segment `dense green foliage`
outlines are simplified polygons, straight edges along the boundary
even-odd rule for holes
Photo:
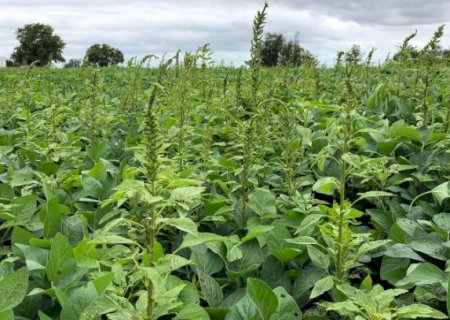
[[[58,62],[64,62],[65,60],[62,55],[65,44],[59,36],[55,34],[53,28],[49,25],[38,23],[33,23],[17,29],[17,38],[19,41],[19,46],[17,46],[11,56],[13,62],[20,65],[29,65],[34,62],[42,66],[49,64],[51,61]]]
[[[74,68],[81,67],[83,61],[80,59],[70,59],[64,64],[64,68]]]
[[[263,66],[267,66],[269,67],[281,65],[288,65],[299,66],[303,64],[311,64],[317,62],[316,58],[307,50],[301,47],[297,36],[292,40],[286,39],[282,34],[272,33],[267,33],[262,44],[261,61]]]
[[[415,58],[403,54],[381,66],[344,64],[342,54],[333,68],[283,66],[267,69],[261,67],[262,27],[266,16],[263,10],[255,21],[249,69],[213,66],[207,45],[192,54],[178,55],[154,68],[145,68],[151,56],[139,62],[132,59],[125,68],[3,69],[0,73],[0,319],[222,319],[228,320],[243,319],[445,319],[449,313],[450,209],[450,68],[435,53],[439,32]]]
[[[124,62],[124,58],[123,54],[119,49],[111,47],[107,44],[94,44],[88,48],[86,52],[85,59],[86,63],[88,63],[93,66],[103,67],[110,66],[114,66],[120,63]]]

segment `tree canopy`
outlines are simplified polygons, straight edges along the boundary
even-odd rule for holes
[[[282,34],[274,33],[267,33],[262,44],[261,56],[263,65],[268,67],[280,65],[294,65],[296,66],[307,63],[314,63],[317,59],[308,51],[300,46],[297,35],[293,40],[286,39]]]
[[[28,24],[21,28],[18,28],[16,32],[19,45],[14,50],[10,58],[17,64],[28,65],[36,61],[38,65],[46,65],[52,61],[57,62],[66,62],[62,55],[65,44],[61,37],[55,34],[54,33],[54,29],[49,25],[38,23],[31,24]]]
[[[111,47],[107,44],[94,44],[88,48],[87,53],[86,51],[85,61],[91,65],[100,67],[113,66],[118,64],[124,62],[124,58],[123,54],[119,49]]]
[[[358,64],[362,62],[363,56],[360,45],[354,44],[353,44],[349,51],[345,53],[345,61],[348,63],[353,63]]]
[[[80,59],[70,59],[64,66],[64,68],[76,68],[81,66],[82,62],[82,60]]]

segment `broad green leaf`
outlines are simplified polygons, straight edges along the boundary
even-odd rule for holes
[[[448,317],[443,313],[435,309],[434,309],[427,305],[421,304],[413,304],[409,305],[403,306],[397,309],[396,314],[397,317],[409,319],[425,318],[442,319],[447,319]]]
[[[260,216],[272,215],[277,213],[275,202],[275,196],[272,192],[267,189],[260,189],[255,190],[249,197],[249,201],[248,205],[254,212]]]
[[[377,150],[384,155],[391,155],[398,143],[397,141],[390,139],[385,139],[387,140],[377,141],[376,146],[377,146]]]
[[[11,201],[11,203],[13,207],[11,211],[12,214],[20,219],[26,220],[31,219],[35,212],[36,212],[37,204],[37,197],[34,195],[26,195],[28,196],[24,196],[16,198]]]
[[[442,205],[445,199],[450,198],[450,181],[446,182],[445,182],[432,189],[432,194],[436,200],[440,205]]]
[[[366,242],[361,245],[358,250],[357,255],[360,256],[371,251],[379,248],[384,246],[390,242],[392,240],[376,240],[372,241]]]
[[[302,307],[310,302],[309,295],[310,297],[310,291],[318,281],[327,275],[326,271],[312,264],[307,264],[300,270],[298,278],[296,279],[290,292],[295,299],[298,303],[300,307]]]
[[[62,308],[61,315],[61,319],[68,320],[78,320],[83,317],[84,317],[84,313],[89,306],[96,301],[97,297],[98,297],[96,289],[93,283],[89,281],[89,283],[83,286],[71,290],[69,295],[67,301]]]
[[[106,179],[107,175],[107,171],[105,166],[102,160],[100,159],[95,165],[93,168],[88,171],[89,176],[90,176],[101,182],[102,182]]]
[[[64,291],[59,288],[55,287],[57,288],[54,288],[54,294],[56,297],[58,301],[62,308],[66,304],[68,300],[68,296],[66,295]]]
[[[22,268],[18,270],[10,273],[9,273],[0,280],[0,312],[4,312],[8,310],[12,309],[21,303],[25,297],[27,293],[28,289],[28,281],[29,273],[26,268]]]
[[[75,245],[82,241],[85,235],[88,236],[87,226],[87,222],[85,216],[81,214],[76,214],[68,217],[63,220],[62,225],[62,233],[70,240],[71,244]]]
[[[419,240],[417,236],[416,238],[407,245],[416,251],[417,251],[425,254],[439,260],[446,261],[448,258],[448,251],[446,247],[442,244],[440,240],[434,239],[425,238]]]
[[[22,252],[25,257],[26,264],[29,271],[36,270],[44,270],[46,267],[48,258],[49,250],[47,249],[39,248],[18,243],[16,245]]]
[[[313,238],[308,236],[301,236],[291,239],[287,239],[286,242],[295,244],[304,245],[314,245],[319,243]]]
[[[215,198],[205,203],[204,206],[205,214],[209,216],[214,214],[226,208],[228,208],[228,210],[231,210],[227,204],[227,199],[225,198]]]
[[[301,144],[304,146],[312,146],[312,144],[311,129],[305,127],[300,125],[297,125],[296,127],[297,131],[301,137]]]
[[[48,239],[53,237],[59,232],[61,232],[62,225],[62,221],[60,207],[58,200],[54,198],[47,203],[46,208],[46,216],[44,226],[44,237]]]
[[[168,225],[176,228],[187,233],[194,235],[194,236],[198,234],[197,228],[195,223],[189,218],[186,218],[183,217],[179,218],[161,218],[157,220],[158,225],[160,223],[164,225]]]
[[[384,256],[382,260],[380,271],[380,278],[388,282],[392,285],[395,285],[399,281],[405,277],[407,269],[410,263],[409,259],[403,258],[396,258],[392,257]]]
[[[22,244],[29,245],[31,240],[35,237],[35,235],[24,229],[20,227],[17,226],[13,228],[10,238],[12,244],[13,244],[12,248],[12,252],[18,255],[20,254],[16,250],[17,243],[18,244]]]
[[[247,292],[250,297],[256,305],[259,313],[263,320],[269,320],[271,315],[274,313],[278,306],[278,301],[277,297],[270,287],[264,282],[260,280],[253,278],[247,278]]]
[[[271,249],[272,254],[281,262],[284,264],[295,259],[298,255],[299,256],[302,251],[298,249],[292,248],[284,248],[282,249]]]
[[[201,187],[188,186],[186,187],[180,187],[176,188],[171,192],[170,199],[173,201],[181,201],[189,203],[199,199],[201,195],[205,188]]]
[[[345,301],[333,303],[329,303],[323,304],[326,306],[326,310],[330,311],[343,312],[349,312],[351,315],[353,312],[357,312],[361,309],[351,301],[349,300],[345,300]],[[355,318],[355,320],[360,320],[357,318]],[[362,319],[366,320],[363,318],[362,318]]]
[[[101,296],[108,286],[112,281],[114,277],[114,273],[110,272],[111,273],[107,273],[93,280],[92,282],[94,285],[96,289],[98,297],[99,296]]]
[[[334,285],[334,280],[333,276],[328,276],[324,278],[323,278],[316,282],[316,283],[310,295],[310,299],[313,299],[332,289]]]
[[[174,319],[177,320],[210,320],[210,319],[207,312],[201,307],[197,304],[188,304],[184,306],[183,306],[177,315]]]
[[[143,199],[146,203],[151,204],[157,203],[165,199],[160,196],[155,196],[150,193],[143,182],[133,179],[129,179],[124,181],[114,189],[117,191],[105,201],[103,201],[101,207],[104,208],[112,204],[117,202],[119,207],[129,199],[135,198],[135,197]]]
[[[315,228],[318,224],[320,220],[324,217],[323,215],[315,214],[310,214],[305,217],[298,228],[297,227],[296,233],[297,235],[306,236],[310,236],[313,232]]]
[[[258,315],[258,311],[257,307],[255,303],[247,293],[246,295],[231,307],[230,311],[226,314],[225,320],[257,320],[262,319]]]
[[[74,272],[76,268],[76,262],[73,254],[73,250],[69,241],[64,235],[58,233],[53,239],[51,243],[51,248],[48,261],[47,268],[47,276],[50,281],[54,282]]]
[[[389,192],[379,191],[367,191],[369,192],[359,193],[358,192],[359,198],[354,202],[357,202],[364,199],[373,198],[386,197],[390,197],[394,196],[394,194]]]
[[[331,196],[333,196],[335,192],[335,190],[339,188],[339,182],[336,178],[332,177],[323,177],[325,178],[321,178],[315,182],[312,188],[314,192],[315,192]]]
[[[175,276],[169,275],[168,281],[167,283],[169,288],[173,283],[179,283],[183,285],[184,285],[184,287],[179,296],[179,299],[182,303],[187,304],[193,303],[200,304],[201,300],[200,293],[201,295],[200,291],[197,286],[193,283],[188,281],[184,281]]]
[[[194,263],[190,260],[178,255],[174,254],[166,254],[159,260],[157,266],[155,267],[159,272],[164,273],[169,273],[172,271],[176,270],[185,266],[193,264]]]
[[[223,300],[223,294],[222,289],[219,283],[212,277],[200,270],[197,273],[199,278],[199,282],[203,297],[203,299],[207,301],[210,307],[220,307]]]
[[[362,307],[365,308],[369,307],[371,303],[373,303],[368,297],[370,293],[367,293],[367,294],[363,291],[356,288],[348,284],[339,284],[335,287],[345,295],[352,300],[357,304]]]
[[[37,166],[37,170],[44,173],[48,176],[56,175],[58,171],[59,167],[56,163],[44,161]]]
[[[227,314],[228,314],[230,310],[229,308],[219,307],[205,307],[205,310],[208,314],[211,320],[225,320]]]
[[[131,244],[135,243],[133,240],[120,236],[112,234],[98,233],[94,233],[93,239],[91,241],[92,243],[99,244]]]
[[[289,272],[285,269],[284,265],[273,256],[268,256],[263,263],[258,278],[268,284],[271,288],[282,287],[290,291],[291,285],[291,281],[289,277]]]
[[[216,253],[209,249],[207,244],[196,246],[191,248],[192,253],[190,259],[195,261],[195,265],[196,269],[200,270],[209,275],[211,275],[221,271],[224,266],[224,262],[220,256],[220,255]]]
[[[406,138],[410,140],[418,142],[422,142],[421,136],[420,135],[414,127],[408,125],[402,120],[393,124],[390,130],[391,136],[397,138]]]
[[[241,244],[242,243],[232,243],[228,241],[226,241],[225,244],[227,248],[226,259],[227,262],[233,262],[242,258],[243,257],[243,253],[241,249],[239,248]]]
[[[183,241],[179,248],[175,251],[183,250],[182,249],[196,246],[204,243],[211,242],[221,242],[225,240],[225,238],[219,235],[211,233],[199,233],[196,235],[188,234],[185,236]]]
[[[302,320],[302,313],[297,303],[289,293],[282,287],[276,287],[273,291],[276,295],[278,299],[278,306],[275,312],[270,318],[270,320],[276,320],[280,319],[287,320]]]
[[[433,216],[432,220],[437,226],[449,233],[450,233],[450,214],[444,212]]]
[[[13,175],[13,176],[10,183],[11,187],[19,187],[28,185],[36,183],[36,182],[31,174],[19,173],[17,173]]]
[[[79,320],[97,320],[102,319],[101,315],[110,314],[118,309],[118,306],[108,299],[101,297],[96,300],[92,303],[85,309],[81,315]]]
[[[307,248],[308,254],[313,264],[327,271],[329,269],[330,263],[330,257],[326,254],[324,253],[313,245],[307,245]]]
[[[239,249],[242,253],[242,257],[239,259],[228,264],[229,273],[233,273],[233,276],[243,276],[249,272],[258,269],[264,261],[263,251],[257,239],[253,239],[239,245]]]
[[[386,256],[394,258],[407,258],[423,262],[424,261],[426,261],[412,249],[406,245],[401,243],[397,243],[392,246],[386,250],[387,251],[383,254]]]
[[[83,176],[82,183],[83,191],[83,195],[89,197],[96,199],[100,199],[103,192],[103,187],[101,183],[97,180],[94,178],[90,176]]]
[[[88,145],[87,152],[86,152],[93,162],[100,160],[100,156],[101,157],[105,156],[109,148],[108,144],[110,140],[105,140],[95,139]]]
[[[163,254],[163,249],[161,245],[158,241],[156,241],[153,248],[154,252],[153,253],[154,261],[158,261],[159,259],[163,257],[164,253]],[[150,256],[147,250],[145,250],[142,254],[142,266],[146,267],[150,267],[152,264],[152,262],[150,260]]]
[[[373,286],[373,280],[369,273],[361,282],[359,288],[359,289],[364,290],[370,290]]]
[[[8,310],[0,311],[0,320],[15,320],[14,314],[12,309],[6,309]]]
[[[447,276],[444,271],[435,265],[428,262],[424,262],[426,263],[414,264],[409,267],[407,271],[407,275],[400,281],[396,283],[396,286],[424,285],[428,285],[432,284],[439,283],[446,287],[448,281]]]
[[[96,246],[95,244],[89,241],[89,239],[85,239],[79,243],[75,248],[73,248],[74,257],[76,261],[78,267],[87,268],[98,268],[99,264]]]
[[[249,228],[248,232],[245,237],[240,241],[245,242],[246,242],[253,239],[265,234],[274,228],[274,226],[264,225],[257,225],[249,227]]]
[[[346,153],[342,155],[341,158],[343,160],[352,166],[356,168],[360,168],[361,166],[360,156],[350,153]]]

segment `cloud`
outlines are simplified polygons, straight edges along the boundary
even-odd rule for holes
[[[413,0],[357,0],[335,0],[331,1],[327,0],[281,0],[280,3],[289,8],[295,8],[299,10],[309,10],[318,13],[336,17],[340,19],[353,21],[358,23],[367,25],[390,26],[402,26],[432,24],[438,23],[440,21],[445,21],[449,19],[448,14],[450,10],[450,2],[445,0],[429,0],[425,1]]]
[[[178,50],[192,51],[206,43],[210,43],[216,60],[239,64],[248,59],[253,16],[263,5],[262,1],[250,0],[245,1],[231,0],[195,0],[187,2],[180,0],[157,1],[131,0],[84,0],[74,1],[49,0],[42,2],[31,0],[2,0],[0,14],[0,56],[9,56],[17,42],[15,38],[15,30],[27,23],[41,22],[50,24],[66,43],[64,54],[66,58],[81,57],[90,45],[96,43],[107,43],[122,50],[127,57],[140,56],[150,53],[161,54]],[[373,46],[378,48],[375,57],[383,60],[388,52],[393,52],[405,36],[418,29],[419,33],[415,43],[421,46],[430,38],[437,26],[450,20],[446,13],[450,11],[450,2],[446,0],[429,0],[425,2],[410,0],[347,1],[339,0],[273,0],[270,4],[266,31],[283,33],[292,37],[298,30],[301,44],[325,62],[332,63],[337,50],[346,50],[354,43],[360,44],[366,52]],[[446,35],[443,44],[448,47],[449,41]]]

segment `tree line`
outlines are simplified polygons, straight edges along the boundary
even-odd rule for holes
[[[124,62],[124,55],[120,50],[107,44],[94,44],[88,48],[83,59],[70,59],[67,63],[62,54],[65,44],[60,36],[54,33],[54,29],[49,25],[38,23],[33,23],[17,29],[16,34],[19,45],[14,49],[10,60],[7,60],[7,66],[37,65],[42,66],[48,65],[52,62],[65,62],[65,67],[78,67],[85,65],[100,67],[113,66]],[[283,66],[317,65],[319,61],[311,52],[301,46],[297,34],[292,40],[279,33],[266,33],[261,48],[261,64],[266,67]],[[408,42],[417,34],[413,32],[399,48],[398,52],[394,54],[392,60],[415,59],[421,52]],[[337,55],[338,62],[342,59],[347,63],[362,64],[364,56],[359,45],[353,45],[348,52],[339,51]],[[450,56],[450,50],[438,47],[433,49],[437,57],[448,60]],[[365,62],[370,64],[375,47],[368,54]]]
[[[55,34],[53,27],[49,25],[38,23],[33,23],[17,29],[16,34],[19,45],[15,47],[11,55],[11,59],[7,61],[7,66],[13,66],[32,65],[44,66],[54,62],[66,62],[62,54],[65,47],[65,43],[59,35]],[[118,64],[124,62],[124,55],[120,50],[107,44],[94,44],[88,48],[83,59],[70,59],[65,65],[65,67],[79,67],[81,64],[99,67],[113,66]]]

